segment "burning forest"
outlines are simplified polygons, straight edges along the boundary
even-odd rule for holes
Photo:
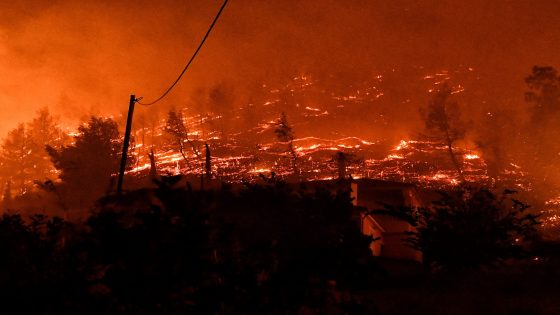
[[[383,282],[407,277],[408,267],[427,302],[442,298],[433,288],[456,280],[464,284],[441,299],[476,300],[474,285],[465,278],[487,279],[497,292],[511,284],[522,289],[526,284],[503,282],[524,272],[540,280],[560,264],[560,79],[558,57],[559,4],[549,1],[427,1],[351,1],[345,4],[332,1],[162,1],[112,2],[56,0],[0,5],[0,114],[2,139],[0,149],[0,246],[11,258],[0,266],[1,290],[12,299],[6,304],[36,314],[68,313],[359,314],[402,314]],[[24,306],[20,296],[39,296],[32,283],[42,288],[56,287],[60,295],[38,299],[43,306]],[[466,305],[458,314],[486,313],[509,314],[521,306],[491,304],[486,310]],[[557,310],[554,302],[526,306],[529,314]],[[441,306],[416,303],[427,313],[449,313],[449,302]],[[407,284],[395,289],[398,296],[411,298]],[[544,289],[538,292],[541,301],[554,294]]]

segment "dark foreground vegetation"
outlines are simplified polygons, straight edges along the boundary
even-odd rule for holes
[[[250,185],[239,194],[225,188],[219,191],[193,191],[187,188],[171,188],[179,178],[164,178],[157,188],[131,192],[119,198],[110,196],[100,200],[96,209],[84,223],[70,223],[57,218],[34,216],[28,221],[17,215],[4,215],[0,223],[0,249],[3,254],[0,267],[2,308],[25,314],[235,314],[346,313],[362,306],[353,297],[352,290],[366,287],[368,277],[375,269],[368,247],[370,240],[361,234],[352,216],[353,209],[347,194],[333,195],[325,191],[306,194],[295,194],[283,183],[260,186]]]
[[[325,190],[294,189],[282,182],[272,181],[263,185],[247,184],[245,188],[235,192],[226,186],[215,191],[195,191],[180,184],[179,177],[166,177],[157,182],[157,188],[133,191],[121,196],[108,196],[100,200],[90,216],[82,222],[71,222],[39,215],[23,218],[17,214],[4,214],[0,221],[0,294],[2,313],[33,314],[484,314],[558,314],[560,286],[558,245],[534,242],[523,260],[506,260],[511,250],[527,253],[522,246],[507,242],[508,236],[515,237],[512,228],[521,228],[527,221],[509,222],[489,247],[452,251],[452,261],[443,265],[465,267],[455,261],[469,256],[486,257],[484,261],[468,260],[467,268],[435,268],[414,263],[388,261],[372,257],[369,248],[372,238],[360,234],[358,210],[352,206],[348,192],[333,193]],[[465,235],[466,229],[455,234],[450,229],[444,237],[455,237],[454,241],[481,240],[475,235]],[[442,261],[442,250],[432,245],[429,262]],[[429,245],[443,240],[431,234],[432,239],[422,238]],[[487,194],[473,198],[494,202]],[[493,203],[484,209],[495,209]],[[486,263],[500,261],[499,265]]]

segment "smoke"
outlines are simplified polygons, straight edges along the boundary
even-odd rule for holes
[[[384,100],[370,112],[380,111],[387,115],[392,129],[404,130],[417,123],[418,107],[426,103],[431,95],[411,83],[421,79],[417,73],[430,73],[460,66],[475,69],[466,80],[461,73],[454,81],[470,80],[458,98],[465,114],[475,120],[489,111],[508,108],[521,118],[525,113],[523,80],[534,64],[555,65],[559,51],[560,7],[553,1],[420,1],[405,0],[305,1],[289,0],[277,1],[231,0],[201,53],[179,85],[165,101],[156,107],[138,109],[148,115],[150,111],[164,111],[173,106],[190,106],[196,109],[197,92],[222,84],[229,87],[237,105],[247,102],[260,82],[281,83],[298,74],[312,74],[317,77],[335,76],[344,86],[385,73],[384,87],[387,91]],[[127,108],[129,94],[134,93],[149,102],[159,96],[176,77],[199,42],[221,3],[217,0],[176,1],[71,1],[65,0],[47,1],[33,0],[0,3],[0,118],[0,133],[4,134],[19,122],[28,120],[39,107],[48,106],[70,125],[91,112],[121,116]]]

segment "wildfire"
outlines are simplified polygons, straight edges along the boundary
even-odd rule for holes
[[[260,120],[253,122],[253,127],[246,130],[238,129],[225,135],[223,131],[215,131],[224,117],[246,117],[238,108],[227,114],[184,115],[191,142],[197,147],[199,155],[194,154],[188,144],[183,155],[176,148],[168,144],[163,146],[156,143],[166,136],[163,126],[144,131],[142,138],[138,133],[135,139],[155,139],[155,159],[159,173],[179,173],[197,175],[205,173],[204,143],[208,143],[212,152],[210,159],[212,175],[225,181],[237,182],[257,179],[260,174],[274,173],[280,177],[290,177],[297,169],[298,179],[311,180],[337,178],[339,166],[335,156],[339,151],[354,157],[346,162],[346,173],[355,178],[374,178],[393,181],[416,183],[423,187],[442,188],[458,185],[460,181],[458,172],[450,158],[446,145],[426,138],[409,138],[390,143],[382,138],[367,139],[334,132],[327,136],[316,136],[295,137],[291,143],[277,141],[274,133],[278,120],[279,112],[285,108],[285,93],[299,98],[292,100],[292,112],[288,115],[296,136],[302,130],[301,126],[313,121],[330,123],[340,115],[358,104],[375,101],[385,92],[376,84],[383,81],[383,75],[377,75],[367,83],[355,85],[345,90],[345,94],[328,93],[321,89],[318,81],[308,75],[299,75],[287,84],[274,86],[263,85],[266,98],[254,100],[251,105],[242,108],[257,107],[262,111]],[[465,180],[475,182],[489,182],[484,159],[477,151],[454,147]],[[138,144],[133,150],[137,163],[129,173],[142,174],[147,173],[150,166],[147,155],[150,145]],[[452,77],[454,72],[442,70],[423,76],[426,82],[433,90]],[[518,186],[526,184],[515,179],[525,175],[521,169],[513,165],[502,176],[510,178]],[[453,85],[452,89],[456,94],[466,89],[461,85]],[[305,95],[318,95],[318,99],[309,100]],[[291,118],[299,116],[300,121]]]
[[[337,166],[333,157],[335,152],[342,151],[358,157],[356,161],[347,165],[347,173],[352,174],[353,178],[375,178],[416,183],[430,187],[453,186],[459,184],[458,178],[445,153],[446,147],[436,142],[423,140],[400,140],[393,150],[380,158],[374,157],[384,145],[382,141],[374,141],[353,137],[346,137],[335,139],[328,139],[316,137],[305,137],[293,139],[293,147],[300,178],[312,180],[335,178],[337,173]],[[213,175],[228,181],[254,180],[261,174],[276,173],[278,177],[289,176],[293,172],[290,160],[295,157],[286,151],[287,143],[276,141],[258,145],[252,149],[235,145],[235,138],[225,143],[222,139],[206,139],[210,146],[225,153],[213,155],[211,159]],[[198,174],[204,174],[204,161],[199,160],[193,152],[186,152],[185,157],[172,149],[155,152],[159,172]],[[470,161],[465,167],[465,176],[472,180],[487,180],[484,168],[484,160],[475,152],[465,152],[462,154],[464,161]],[[150,165],[139,151],[147,149],[137,145],[136,150],[138,165],[128,173],[139,173],[146,172]],[[194,137],[200,137],[201,133],[192,131]]]
[[[389,154],[384,160],[388,161],[393,160],[399,159],[398,160],[406,158],[404,156],[396,154]]]
[[[403,149],[408,147],[408,142],[405,140],[401,140],[399,144],[399,145],[396,146],[395,150],[399,151]]]
[[[480,156],[476,154],[465,154],[464,157],[465,159],[470,160],[480,159]]]
[[[270,173],[273,171],[269,168],[256,168],[251,170],[248,172],[255,174],[263,174]]]

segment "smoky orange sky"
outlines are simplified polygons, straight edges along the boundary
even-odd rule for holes
[[[485,99],[484,105],[474,102],[466,106],[483,107],[523,106],[524,79],[534,64],[560,66],[560,2],[552,0],[479,0],[457,1],[352,0],[348,1],[280,0],[276,1],[230,0],[221,18],[200,54],[179,85],[160,107],[187,105],[197,89],[221,82],[231,82],[237,97],[245,97],[253,86],[264,80],[277,80],[297,73],[369,75],[385,69],[413,65],[436,71],[461,64],[474,68],[480,76],[478,83],[465,92]],[[29,121],[39,107],[47,106],[65,121],[72,122],[88,114],[121,114],[126,110],[129,94],[134,93],[149,101],[160,95],[176,77],[197,45],[221,4],[219,0],[104,1],[73,1],[18,0],[0,2],[0,135],[4,134],[19,122]],[[394,91],[406,88],[407,76],[392,81]]]

